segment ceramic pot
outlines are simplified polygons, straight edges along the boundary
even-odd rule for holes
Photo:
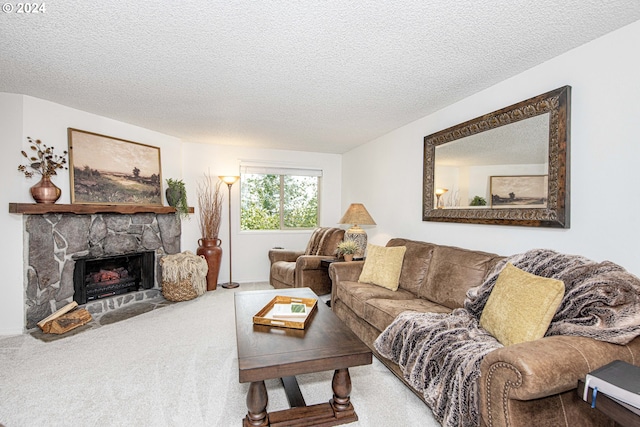
[[[30,188],[30,192],[34,200],[38,203],[49,204],[53,204],[60,198],[61,194],[61,189],[52,183],[49,176],[43,176],[39,182]]]
[[[353,261],[354,255],[355,254],[344,254],[343,257],[344,257],[344,261],[349,262]]]
[[[221,240],[219,239],[210,239],[202,238],[197,241],[199,246],[196,253],[204,257],[208,264],[207,283],[207,291],[216,290],[222,255]]]
[[[165,192],[166,198],[169,205],[169,206],[176,207],[181,199],[183,194],[182,190],[180,189],[175,189],[167,188]]]

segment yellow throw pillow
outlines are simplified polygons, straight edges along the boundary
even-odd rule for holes
[[[480,317],[480,325],[496,338],[499,342],[506,346],[542,338],[545,334],[561,302],[565,292],[564,283],[560,280],[540,277],[521,270],[509,263],[499,275]]]
[[[369,244],[367,246],[367,253],[363,269],[358,281],[364,283],[369,283],[384,287],[393,291],[397,290],[403,262],[404,255],[406,251],[406,246],[386,247]]]

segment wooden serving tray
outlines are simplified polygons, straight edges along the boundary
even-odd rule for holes
[[[311,298],[302,298],[286,296],[275,296],[269,303],[253,316],[253,323],[263,325],[289,328],[300,329],[305,329],[312,314],[316,309],[317,305],[317,299]],[[298,319],[288,318],[275,318],[270,314],[276,303],[277,304],[290,304],[292,303],[303,303],[307,308],[307,315]]]

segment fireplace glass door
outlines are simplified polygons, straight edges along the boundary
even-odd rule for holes
[[[74,300],[80,305],[93,300],[141,290],[152,288],[154,283],[154,270],[155,256],[154,251],[107,257],[94,258],[84,257],[76,259],[74,274]]]

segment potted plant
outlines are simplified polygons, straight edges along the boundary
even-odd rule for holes
[[[475,196],[470,203],[470,206],[486,206],[487,203],[485,198],[484,198],[480,196]]]
[[[185,185],[182,180],[175,180],[170,178],[166,180],[168,186],[165,192],[168,204],[176,209],[176,215],[180,218],[189,218],[189,207],[187,201],[187,195]]]
[[[53,146],[49,147],[39,140],[34,140],[30,137],[26,137],[30,145],[30,150],[36,152],[31,155],[24,151],[20,153],[28,160],[28,164],[18,166],[18,171],[22,172],[27,178],[31,178],[35,173],[41,175],[41,180],[30,189],[31,195],[37,203],[55,203],[59,198],[61,194],[61,190],[51,182],[51,176],[57,175],[57,169],[68,169],[66,157],[68,153],[65,150],[62,155],[55,154]]]
[[[359,247],[356,241],[350,240],[344,240],[337,245],[337,256],[343,256],[345,261],[352,261],[354,254],[358,252]]]
[[[208,264],[207,283],[207,291],[216,289],[222,254],[221,241],[218,237],[222,218],[223,196],[220,189],[222,181],[216,180],[215,184],[211,175],[205,175],[203,179],[199,182],[197,190],[199,221],[200,232],[202,237],[198,241],[197,255],[201,255],[206,259]]]

